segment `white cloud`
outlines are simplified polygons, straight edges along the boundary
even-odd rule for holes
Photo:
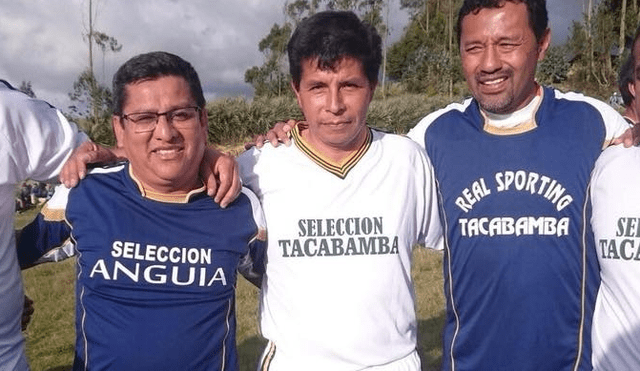
[[[121,52],[104,54],[94,47],[94,70],[99,79],[109,85],[113,74],[119,65],[137,54],[157,50],[172,52],[191,62],[198,71],[208,97],[251,93],[251,87],[244,82],[244,71],[252,66],[262,64],[262,56],[258,49],[259,40],[266,35],[273,24],[285,21],[282,11],[285,0],[193,0],[187,1],[165,0],[93,0],[95,28],[117,39],[123,47]],[[67,93],[71,91],[73,82],[88,64],[87,45],[82,36],[88,29],[88,0],[26,0],[22,1],[0,0],[2,7],[0,16],[0,77],[18,86],[22,80],[31,81],[37,95],[64,109],[68,106]],[[393,41],[398,39],[407,20],[406,14],[398,9],[397,5],[391,10]],[[566,0],[549,0],[549,12],[553,22],[555,15],[567,12],[552,11]],[[581,0],[571,0],[574,7],[580,7]]]

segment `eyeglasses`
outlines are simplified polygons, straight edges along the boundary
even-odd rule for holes
[[[134,132],[137,133],[150,132],[155,130],[160,116],[166,116],[167,121],[172,124],[176,128],[191,128],[196,121],[197,114],[201,111],[200,107],[185,107],[175,109],[160,113],[154,112],[145,112],[126,114],[121,115],[121,117],[134,123]]]

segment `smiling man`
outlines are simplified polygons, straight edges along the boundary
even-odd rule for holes
[[[76,344],[74,370],[238,370],[238,363],[235,345],[235,284],[238,270],[259,286],[263,265],[265,231],[261,208],[255,195],[246,189],[224,210],[207,195],[198,171],[205,151],[208,126],[203,93],[197,74],[190,64],[177,56],[162,51],[135,56],[121,66],[114,77],[114,105],[112,123],[118,144],[125,152],[129,162],[93,171],[71,192],[60,186],[35,222],[26,227],[19,236],[18,253],[22,265],[29,265],[46,251],[71,238],[77,251],[76,316]]]
[[[441,195],[443,223],[446,227],[444,268],[447,311],[444,333],[443,370],[591,370],[590,330],[598,281],[598,263],[589,221],[590,211],[587,191],[590,174],[601,150],[628,127],[620,115],[604,103],[575,93],[565,93],[538,85],[535,80],[536,63],[543,58],[551,40],[545,0],[465,0],[459,13],[458,36],[463,72],[473,98],[428,115],[408,134],[425,148],[432,162]]]
[[[366,126],[366,114],[375,90],[381,58],[381,40],[373,28],[365,25],[352,12],[320,12],[302,21],[289,41],[288,50],[293,89],[305,118],[292,132],[294,146],[275,148],[268,144],[261,149],[254,148],[239,157],[242,180],[260,198],[270,230],[267,268],[261,291],[261,332],[269,341],[259,369],[265,371],[318,371],[337,370],[420,371],[420,360],[416,351],[417,326],[412,282],[410,273],[412,247],[419,242],[434,247],[442,237],[431,165],[419,146],[407,138],[378,131]]]

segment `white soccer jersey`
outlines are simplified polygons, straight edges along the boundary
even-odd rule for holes
[[[606,149],[596,163],[592,177],[591,194],[593,209],[592,224],[601,271],[601,284],[597,296],[592,328],[593,364],[594,370],[622,371],[640,370],[640,350],[637,343],[640,336],[640,153],[640,147],[625,148],[620,145]]]
[[[0,308],[0,370],[24,370],[28,369],[24,353],[23,339],[21,334],[20,321],[23,305],[23,296],[21,275],[16,256],[13,224],[15,211],[14,194],[16,185],[28,178],[42,181],[50,179],[56,175],[73,149],[87,137],[79,133],[75,125],[69,123],[58,110],[43,101],[29,98],[24,94],[8,87],[4,82],[0,81]]]
[[[296,127],[293,134],[295,145],[274,148],[268,144],[262,149],[252,149],[239,157],[242,180],[261,200],[269,229],[266,277],[263,281],[261,304],[261,333],[274,344],[263,364],[263,369],[282,371],[317,370],[322,371],[359,370],[400,360],[415,351],[417,330],[412,279],[410,274],[412,246],[420,241],[429,246],[436,246],[442,237],[431,165],[422,150],[408,138],[370,130],[366,143],[341,164],[336,164],[316,153],[300,136]]]

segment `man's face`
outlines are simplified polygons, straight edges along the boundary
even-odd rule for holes
[[[640,113],[640,99],[637,99],[638,94],[640,91],[640,42],[636,42],[633,47],[634,61],[633,74],[633,83],[629,85],[629,90],[634,98],[632,104],[634,107],[636,113]]]
[[[298,103],[305,117],[308,127],[305,139],[321,152],[328,151],[350,151],[356,149],[362,142],[366,136],[366,117],[368,106],[373,96],[375,85],[370,83],[366,76],[362,63],[356,58],[346,57],[337,62],[334,70],[323,70],[318,68],[316,59],[303,60],[300,84],[298,89],[294,88]]]
[[[507,1],[501,8],[483,8],[476,14],[471,13],[463,18],[461,25],[461,35],[460,46],[462,65],[465,78],[473,96],[485,111],[502,114],[511,113],[525,106],[536,95],[535,71],[538,60],[542,60],[549,44],[550,34],[548,29],[539,44],[536,39],[528,20],[526,4]]]
[[[163,193],[173,193],[187,192],[197,187],[200,183],[198,177],[199,167],[206,146],[207,128],[207,112],[196,111],[194,117],[186,120],[180,119],[179,128],[175,126],[176,118],[169,122],[166,115],[159,116],[157,124],[152,131],[139,132],[135,122],[118,116],[113,116],[113,126],[119,146],[123,147],[130,162],[133,173],[145,186]],[[145,80],[126,85],[126,100],[123,106],[123,115],[146,112],[161,113],[176,109],[196,106],[185,78],[174,76],[163,76],[152,80]]]

